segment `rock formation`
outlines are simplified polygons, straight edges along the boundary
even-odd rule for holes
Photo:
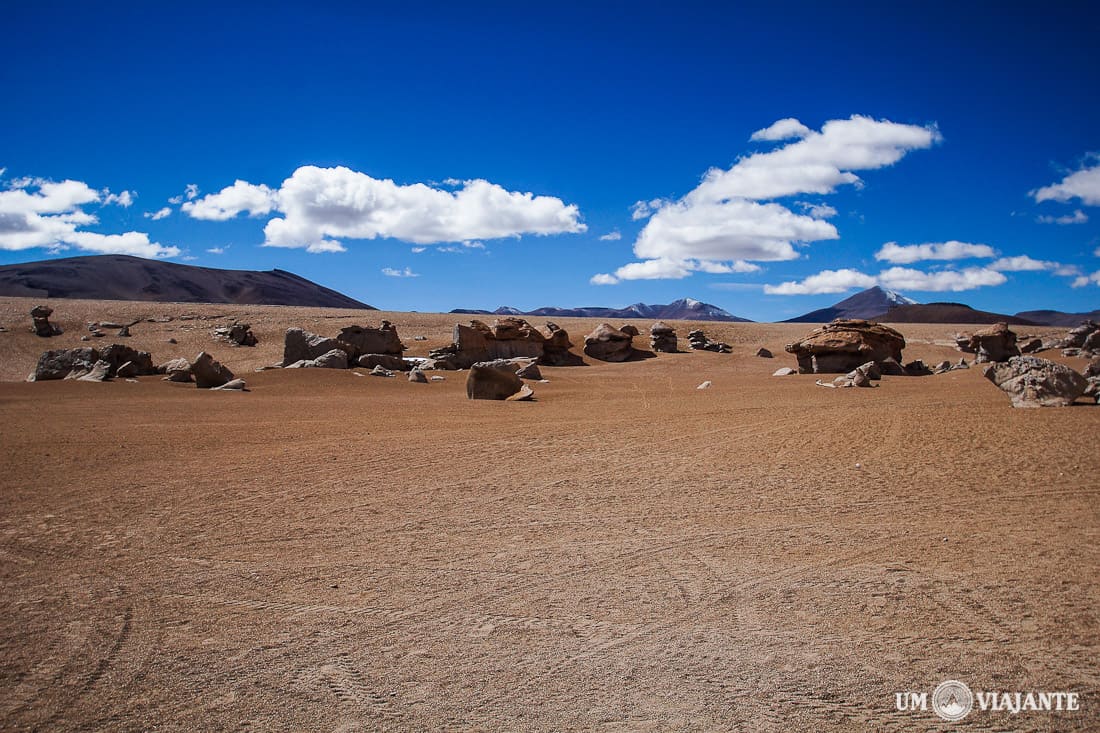
[[[361,356],[367,354],[380,354],[400,357],[406,348],[399,337],[395,326],[388,321],[383,320],[378,328],[354,325],[342,329],[336,338],[337,346],[347,352],[349,362],[354,363]]]
[[[43,337],[50,337],[61,334],[62,330],[55,325],[49,322],[49,316],[53,314],[53,309],[48,306],[42,305],[37,305],[30,312],[32,319],[34,333],[38,336]]]
[[[956,343],[962,351],[976,354],[975,362],[1004,362],[1014,356],[1020,355],[1020,351],[1016,344],[1017,336],[1003,321],[989,327],[975,332],[968,338],[961,336],[956,337]]]
[[[234,379],[233,372],[221,364],[206,352],[200,352],[192,364],[192,373],[198,388],[207,389],[221,386]]]
[[[613,327],[604,322],[594,329],[585,339],[584,353],[591,357],[602,361],[615,362],[627,361],[634,353],[631,335]]]
[[[893,359],[900,373],[905,373],[900,364],[905,343],[904,336],[895,330],[880,324],[863,320],[848,320],[838,319],[811,332],[800,340],[785,347],[786,351],[796,356],[800,373],[846,373],[869,361],[879,362],[883,373],[890,373],[885,366],[886,360]]]
[[[774,356],[772,352],[768,348],[760,347],[755,354],[757,357],[764,358],[773,358]]]
[[[688,337],[690,348],[694,350],[705,350],[720,353],[731,353],[732,349],[730,345],[723,342],[717,342],[709,340],[702,330],[694,330],[689,332]]]
[[[547,322],[545,325],[543,349],[543,354],[539,361],[542,365],[551,366],[571,366],[580,365],[584,363],[580,357],[570,351],[573,345],[570,341],[568,333],[553,322]]]
[[[323,337],[298,328],[289,328],[286,332],[284,346],[283,366],[287,366],[300,361],[309,361],[339,347],[336,339]]]
[[[361,355],[356,362],[358,366],[365,368],[370,369],[380,366],[386,369],[396,371],[408,371],[413,368],[410,363],[405,361],[402,357],[389,354],[379,354],[371,353]]]
[[[214,336],[231,344],[232,345],[250,347],[255,346],[258,342],[248,323],[235,322],[227,326],[224,326],[214,329]]]
[[[40,356],[33,376],[33,381],[45,381],[69,378],[73,374],[80,376],[92,371],[99,361],[107,365],[106,377],[114,377],[122,366],[129,363],[128,373],[133,376],[155,374],[158,370],[153,366],[151,356],[146,352],[136,350],[124,345],[114,344],[102,350],[88,347],[73,349],[62,349],[46,351]]]
[[[192,381],[192,370],[191,363],[185,358],[181,357],[170,361],[158,367],[157,371],[166,375],[163,380],[172,382],[189,383]]]
[[[521,378],[515,373],[515,365],[509,361],[499,360],[490,362],[481,362],[471,365],[466,384],[467,395],[469,399],[500,400],[506,400],[522,394],[525,388]]]
[[[675,329],[662,321],[660,321],[651,325],[650,332],[650,342],[651,348],[654,352],[675,353],[678,349],[678,342]]]
[[[340,348],[334,348],[312,359],[303,359],[287,365],[283,368],[313,368],[344,369],[348,369],[348,357],[347,352]]]
[[[506,317],[495,320],[491,327],[478,320],[471,320],[469,325],[455,324],[452,345],[431,351],[429,355],[440,368],[463,369],[479,362],[520,357],[540,359],[544,357],[547,337],[522,318]],[[560,358],[562,353],[561,342],[568,344],[568,335],[562,331],[562,336],[556,336],[553,331],[550,337],[558,340],[555,346],[555,356]]]
[[[1045,407],[1070,405],[1090,386],[1086,378],[1067,366],[1034,356],[1015,356],[1004,362],[993,363],[985,369],[983,375],[1010,396],[1013,407]]]

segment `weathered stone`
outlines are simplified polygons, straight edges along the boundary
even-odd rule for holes
[[[1100,356],[1091,359],[1084,371],[1084,376],[1087,378],[1100,377]]]
[[[896,359],[890,357],[888,358],[876,361],[882,375],[895,376],[907,376],[905,369]]]
[[[458,324],[454,327],[452,345],[428,352],[432,359],[448,359],[458,368],[466,368],[475,363],[496,359],[521,357],[540,358],[544,356],[546,337],[523,319],[510,317],[496,320],[491,328],[480,321],[472,320],[469,326]],[[566,348],[555,347],[555,356],[563,359],[569,354]],[[564,342],[568,345],[568,335],[564,334]]]
[[[1010,330],[1006,323],[1000,322],[989,327],[975,332],[970,338],[970,349],[977,354],[976,362],[1003,362],[1014,356],[1018,356],[1020,352],[1016,344],[1016,334]]]
[[[335,369],[348,369],[348,357],[347,352],[339,348],[335,348],[319,356],[312,360],[312,367],[316,368]]]
[[[785,347],[786,351],[795,355],[798,361],[799,371],[803,373],[844,373],[868,361],[877,361],[881,363],[888,358],[900,363],[902,350],[905,346],[904,337],[892,328],[868,321],[838,319],[815,330],[800,340]]]
[[[283,366],[289,366],[299,361],[308,361],[340,347],[336,339],[328,338],[311,333],[300,328],[289,328],[286,332],[284,345]]]
[[[873,361],[862,364],[857,368],[861,370],[872,380],[880,380],[882,376],[882,371],[878,363]]]
[[[42,305],[36,305],[30,312],[32,319],[34,333],[38,336],[43,337],[50,337],[61,334],[62,330],[55,325],[49,322],[49,316],[53,314],[53,309],[48,306]]]
[[[138,376],[138,368],[132,361],[128,361],[118,367],[116,371],[115,376],[119,378],[132,378]]]
[[[541,364],[549,366],[571,366],[585,363],[580,357],[570,351],[573,346],[566,331],[552,322],[547,322],[545,326],[546,330],[544,334],[543,353],[539,360]]]
[[[766,348],[762,347],[756,351],[755,356],[763,358],[773,358],[773,353]]]
[[[96,362],[88,372],[77,378],[78,381],[102,382],[110,379],[111,365],[105,361],[101,360]]]
[[[638,336],[640,332],[637,327],[631,324],[625,324],[619,328],[620,331],[633,337]]]
[[[466,388],[468,399],[504,400],[521,392],[524,386],[521,378],[516,375],[514,365],[507,362],[496,361],[475,363],[471,366],[467,377]]]
[[[1031,338],[1019,345],[1019,351],[1023,354],[1034,353],[1043,349],[1043,341],[1039,338]]]
[[[659,321],[651,326],[650,331],[650,342],[651,348],[654,352],[673,353],[677,352],[678,348],[678,340],[676,334],[675,329],[667,324]]]
[[[397,371],[407,371],[411,369],[412,365],[401,357],[388,354],[363,354],[358,359],[356,363],[361,367],[371,369],[377,366],[381,366],[386,369]]]
[[[98,350],[88,347],[83,348],[50,350],[40,355],[33,377],[33,381],[61,380],[65,378],[71,373],[75,371],[86,373],[101,359]]]
[[[905,374],[909,376],[924,376],[931,375],[933,372],[928,366],[924,364],[923,360],[918,359],[908,362],[904,367]]]
[[[789,367],[784,367],[777,370],[773,373],[773,376],[781,377],[782,376],[787,376],[797,374],[797,370]]]
[[[604,322],[594,329],[585,339],[584,353],[593,358],[604,361],[613,362],[622,362],[630,358],[634,352],[631,335],[615,328]]]
[[[528,385],[522,385],[518,392],[506,398],[506,401],[529,401],[533,400],[534,392]]]
[[[192,364],[192,373],[198,388],[207,389],[220,386],[234,379],[233,372],[205,352],[200,352]]]
[[[409,372],[408,379],[409,382],[418,383],[428,383],[429,380],[421,369],[414,369]]]
[[[348,354],[349,359],[353,362],[360,356],[366,354],[382,354],[400,357],[406,348],[399,338],[396,328],[388,321],[384,320],[378,328],[354,325],[342,329],[336,339],[338,347],[344,349]]]
[[[247,391],[245,380],[238,378],[231,380],[220,386],[211,388],[214,390]]]
[[[693,330],[688,333],[688,339],[690,348],[694,350],[706,350],[721,353],[732,353],[732,347],[727,343],[713,341],[706,337],[705,333],[701,330]]]
[[[157,371],[165,374],[165,381],[184,383],[188,383],[192,381],[192,369],[191,364],[186,358],[177,358],[170,361],[159,367]]]
[[[540,380],[543,378],[537,361],[528,359],[527,363],[517,364],[516,374],[523,379]],[[516,362],[521,361],[517,359]]]
[[[1067,332],[1063,347],[1074,347],[1081,348],[1085,346],[1091,334],[1100,329],[1100,325],[1090,320],[1086,320],[1077,326]]]
[[[703,390],[711,388],[712,384],[711,380],[706,380],[697,386],[696,390]]]
[[[1066,406],[1072,404],[1089,387],[1086,378],[1067,366],[1034,356],[1015,356],[1004,362],[994,363],[985,369],[984,376],[1009,395],[1014,407],[1037,407]]]
[[[135,371],[134,376],[149,375],[157,373],[150,354],[122,344],[113,344],[100,351],[100,358],[108,362],[111,366],[111,375],[114,376],[118,368],[129,361],[134,365]]]
[[[251,328],[250,324],[239,322],[235,322],[227,326],[216,328],[214,331],[215,337],[223,339],[234,345],[240,346],[251,347],[255,346],[258,342]]]
[[[395,372],[386,369],[380,365],[373,368],[370,373],[371,376],[386,377],[395,377]]]

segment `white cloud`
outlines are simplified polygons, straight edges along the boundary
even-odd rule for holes
[[[921,261],[932,260],[952,260],[972,258],[989,258],[996,257],[996,251],[990,246],[983,244],[973,244],[951,240],[943,243],[931,243],[908,245],[900,245],[895,242],[887,242],[875,255],[876,259],[898,264],[909,264]]]
[[[764,285],[764,292],[768,294],[781,295],[789,295],[839,293],[855,288],[868,288],[877,284],[876,278],[852,269],[841,269],[839,270],[826,270],[808,277],[801,281],[789,281],[776,286]]]
[[[989,264],[988,268],[993,270],[1013,272],[1022,271],[1032,271],[1053,270],[1061,266],[1056,262],[1036,260],[1024,254],[1019,256],[1007,257],[1000,258]]]
[[[974,267],[957,270],[944,270],[925,272],[910,268],[892,267],[876,275],[870,275],[852,269],[826,270],[799,281],[784,282],[776,286],[764,285],[764,293],[776,295],[797,295],[839,293],[855,288],[867,288],[878,285],[895,290],[934,292],[971,290],[979,287],[1000,285],[1008,281],[1004,275],[990,268]]]
[[[68,180],[57,182],[36,178],[26,178],[9,182],[8,190],[0,191],[0,250],[16,251],[34,248],[48,248],[54,252],[71,248],[103,254],[129,254],[144,257],[171,257],[180,255],[180,249],[150,241],[147,234],[136,232],[110,234],[82,231],[80,227],[98,223],[97,217],[83,210],[84,205],[103,202],[105,196],[80,181]]]
[[[124,190],[118,194],[113,194],[107,189],[103,189],[103,203],[106,205],[118,205],[124,208],[128,208],[133,204],[133,200],[137,195],[128,190]]]
[[[617,241],[621,240],[622,236],[620,232],[616,230],[606,234],[600,236],[599,239],[601,241]]]
[[[1094,249],[1093,255],[1097,257],[1100,257],[1100,247],[1096,247],[1098,248],[1095,251]]]
[[[485,249],[484,243],[477,241],[471,241],[469,242],[462,242],[462,246],[469,249]]]
[[[590,283],[596,285],[613,285],[619,282],[618,278],[610,274],[602,273],[594,275],[590,279]]]
[[[199,188],[197,184],[192,183],[185,186],[185,193],[169,198],[167,203],[178,205],[182,203],[185,199],[189,201],[194,200],[199,195]]]
[[[617,269],[614,274],[600,273],[590,279],[591,284],[607,285],[616,284],[623,280],[682,279],[694,272],[704,272],[716,274],[746,273],[760,271],[759,266],[743,261],[728,263],[705,260],[674,260],[662,258],[657,258],[627,264]]]
[[[1038,203],[1049,200],[1067,202],[1075,198],[1080,199],[1082,203],[1091,206],[1100,206],[1100,165],[1084,168],[1065,177],[1061,182],[1040,188],[1030,193]]]
[[[1078,277],[1071,283],[1071,287],[1076,288],[1085,287],[1091,283],[1100,286],[1100,271],[1096,271],[1089,275],[1082,275]]]
[[[796,118],[786,118],[777,121],[770,126],[754,132],[750,137],[750,141],[778,141],[805,138],[813,132]]]
[[[837,228],[825,220],[837,211],[826,204],[799,204],[808,214],[797,214],[784,205],[762,201],[798,194],[829,194],[841,185],[859,185],[863,181],[852,171],[878,169],[894,164],[912,150],[927,148],[941,139],[935,126],[913,126],[859,116],[826,122],[819,133],[790,118],[754,133],[754,139],[771,140],[801,138],[773,150],[743,157],[728,170],[710,169],[697,187],[675,203],[659,199],[634,203],[633,219],[650,218],[634,242],[634,254],[641,259],[662,261],[646,267],[634,262],[630,271],[663,272],[672,278],[683,277],[684,267],[671,267],[666,263],[791,260],[800,257],[796,247],[810,242],[839,239]]]
[[[419,277],[418,273],[413,272],[410,268],[406,267],[402,270],[387,267],[380,270],[383,274],[389,277],[408,278]]]
[[[172,209],[168,207],[163,207],[155,212],[144,212],[143,217],[151,219],[155,221],[163,219],[171,215]]]
[[[297,169],[271,198],[271,206],[284,217],[271,219],[265,227],[265,246],[305,248],[309,251],[328,251],[340,245],[338,239],[357,239],[394,238],[417,244],[433,244],[519,236],[525,234],[546,235],[586,231],[576,205],[566,205],[558,198],[511,191],[481,179],[462,182],[462,187],[454,191],[441,190],[421,183],[401,185],[343,167],[323,168],[305,166]]]
[[[224,247],[213,247],[206,249],[206,253],[217,255],[223,255],[228,248],[228,246]]]
[[[1056,224],[1063,225],[1085,223],[1090,219],[1079,208],[1070,215],[1065,215],[1056,217],[1047,215],[1037,217],[1038,223]]]
[[[203,220],[224,221],[234,217],[243,212],[247,212],[251,216],[261,216],[269,213],[276,207],[277,193],[264,184],[256,185],[237,179],[234,184],[215,194],[210,194],[200,199],[183,203],[181,208],[193,218]]]
[[[879,273],[878,282],[889,289],[934,292],[952,291],[956,292],[969,290],[985,286],[994,286],[1004,284],[1008,279],[1002,274],[992,269],[980,267],[972,267],[959,270],[943,270],[931,272],[924,272],[909,268],[894,267]]]
[[[411,252],[419,254],[419,253],[423,253],[427,248],[423,246],[417,246],[411,248]]]

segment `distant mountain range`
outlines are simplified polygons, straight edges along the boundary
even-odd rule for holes
[[[67,258],[0,266],[0,295],[4,296],[200,303],[219,303],[365,309],[375,308],[291,273],[276,269],[268,272],[206,268],[122,255],[99,255]]]
[[[1073,327],[1087,320],[1100,321],[1100,310],[1095,310],[1083,313],[1067,313],[1051,310],[1036,310],[1016,313],[1016,316],[1041,325]]]
[[[855,319],[875,319],[884,315],[892,308],[899,306],[916,305],[917,301],[890,290],[875,286],[838,302],[832,306],[816,310],[785,321],[789,323],[826,323],[838,318]]]
[[[894,306],[876,319],[888,323],[947,323],[988,324],[1003,322],[1013,325],[1042,325],[1034,321],[1016,316],[982,311],[974,309],[964,304],[949,302],[940,302],[936,303]]]
[[[456,314],[514,316],[602,318],[615,320],[637,318],[659,320],[683,320],[706,321],[747,322],[752,321],[734,315],[716,306],[689,298],[682,298],[666,305],[654,305],[638,303],[623,308],[595,307],[564,308],[556,307],[544,307],[529,311],[521,311],[515,308],[503,306],[493,311],[472,309],[455,309],[449,312]]]

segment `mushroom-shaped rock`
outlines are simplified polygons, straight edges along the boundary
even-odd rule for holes
[[[1013,407],[1039,407],[1068,406],[1084,393],[1089,384],[1086,378],[1067,366],[1034,356],[1016,356],[1005,362],[993,363],[985,369],[983,375],[1010,396]]]
[[[604,361],[613,362],[621,362],[630,358],[633,353],[632,336],[603,322],[585,338],[584,353],[593,358]]]
[[[800,373],[845,373],[869,361],[883,362],[890,358],[900,363],[902,350],[905,346],[904,336],[895,330],[880,324],[858,319],[839,319],[814,330],[797,342],[786,345],[785,350],[796,355]]]
[[[678,350],[678,343],[675,329],[662,321],[660,321],[651,325],[650,332],[650,344],[653,352],[674,353]]]
[[[192,373],[198,388],[207,389],[222,386],[234,378],[234,374],[209,354],[205,352],[200,352],[192,364]]]
[[[505,400],[521,392],[524,387],[522,380],[515,372],[515,365],[506,361],[478,362],[471,366],[467,377],[466,386],[468,399],[499,400]]]
[[[62,330],[49,322],[49,316],[53,314],[53,309],[48,306],[42,305],[37,305],[30,312],[32,319],[34,333],[38,336],[43,337],[50,337],[61,334]]]
[[[976,361],[981,362],[1004,362],[1014,356],[1018,356],[1020,352],[1016,344],[1017,340],[1016,334],[1010,330],[1006,323],[1001,322],[976,332],[970,337],[969,350],[977,354]]]

